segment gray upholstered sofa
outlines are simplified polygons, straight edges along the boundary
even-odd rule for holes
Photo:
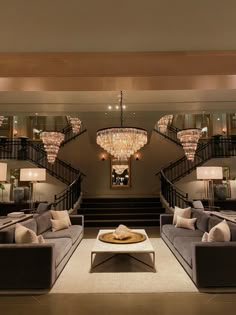
[[[71,215],[70,218],[72,225],[65,229],[56,232],[52,232],[51,220],[51,211],[46,211],[41,214],[33,216],[33,218],[20,223],[33,231],[38,235],[42,234],[46,242],[43,244],[16,244],[14,239],[15,231],[15,227],[11,226],[0,231],[0,289],[49,289],[54,283],[68,261],[70,257],[82,239],[84,229],[83,216],[79,215]]]
[[[214,226],[223,220],[205,211],[191,208],[191,218],[197,218],[196,223],[196,229],[192,230],[181,228],[177,228],[172,224],[173,218],[173,214],[165,214],[161,215],[160,228],[162,238],[171,250],[198,288],[225,287],[236,287],[236,224],[229,222],[227,222],[230,228],[231,234],[231,241],[227,242],[202,242],[201,240],[204,232],[208,232]]]

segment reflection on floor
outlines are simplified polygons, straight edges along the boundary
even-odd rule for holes
[[[162,315],[182,314],[195,315],[220,315],[224,314],[231,315],[235,314],[236,306],[236,294],[228,293],[223,294],[191,293],[158,293],[142,294],[56,294],[28,296],[12,296],[10,295],[0,296],[0,313],[4,315],[63,315],[67,314],[72,315],[82,315],[86,314],[90,315],[112,315],[129,315],[151,315],[155,314]],[[93,238],[97,235],[98,229],[90,228],[85,230],[85,238]],[[159,233],[156,228],[146,228],[149,237],[157,237]]]

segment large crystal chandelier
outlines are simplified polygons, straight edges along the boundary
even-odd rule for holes
[[[98,145],[99,145],[104,149],[110,154],[116,158],[120,160],[126,160],[132,155],[136,152],[147,143],[147,131],[143,129],[139,128],[131,127],[123,127],[123,94],[121,90],[120,95],[120,99],[121,121],[121,127],[116,127],[101,129],[97,131],[97,138],[96,140]]]
[[[53,164],[55,161],[61,143],[64,139],[64,134],[60,132],[52,131],[53,132],[47,131],[49,132],[45,131],[40,133],[40,138],[42,139],[44,146],[44,148],[47,154],[47,158],[48,162]]]
[[[81,120],[79,118],[75,117],[67,116],[67,120],[68,119],[70,124],[71,124],[73,134],[77,134],[79,132],[81,125]]]
[[[177,133],[177,136],[181,143],[183,147],[187,159],[193,161],[195,156],[195,154],[197,147],[198,142],[201,135],[201,129],[195,128],[191,128],[193,129],[186,129],[182,130]]]
[[[0,127],[2,125],[4,118],[4,116],[0,116]]]
[[[158,120],[157,125],[157,129],[162,133],[166,133],[167,129],[167,126],[172,122],[173,116],[174,115],[166,115],[162,117]]]

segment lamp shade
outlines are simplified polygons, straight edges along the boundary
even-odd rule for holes
[[[7,173],[7,163],[0,163],[0,181],[6,181]]]
[[[20,169],[20,181],[34,181],[32,182],[41,181],[45,181],[46,179],[46,169],[44,168],[24,168]]]
[[[222,167],[214,166],[207,166],[205,167],[197,167],[196,171],[197,173],[197,179],[208,180],[219,179],[223,179],[223,169]]]

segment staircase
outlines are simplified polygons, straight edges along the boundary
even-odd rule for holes
[[[151,226],[159,226],[160,214],[165,212],[164,207],[163,209],[159,198],[148,198],[84,198],[80,208],[77,213],[84,215],[85,227],[109,227],[114,228],[121,224],[127,225],[127,226],[132,228],[136,227]]]
[[[158,133],[158,134],[179,146],[182,146],[178,138],[177,139],[177,134],[181,129],[178,128],[173,125],[167,125],[167,128],[166,133],[164,133],[160,132],[157,128],[155,128],[152,130]]]

